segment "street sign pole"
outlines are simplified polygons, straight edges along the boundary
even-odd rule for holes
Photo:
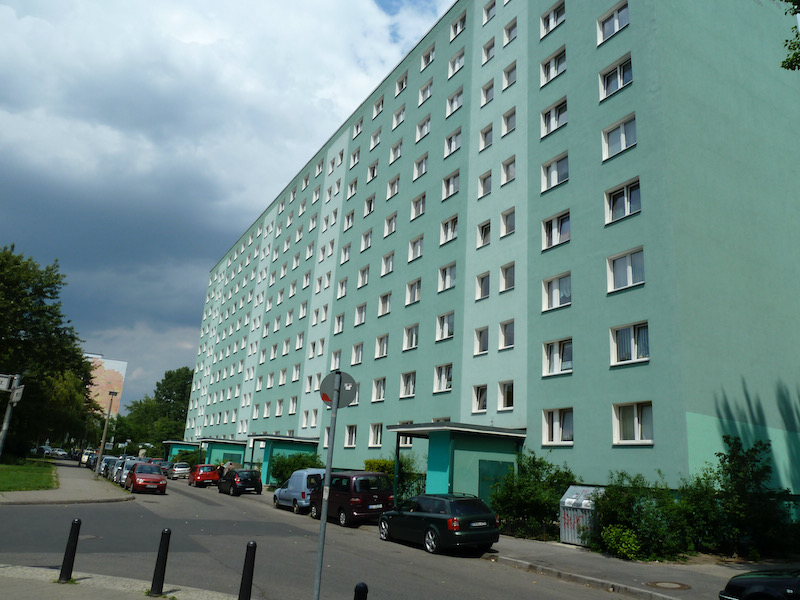
[[[321,509],[320,516],[320,528],[318,552],[314,592],[313,600],[319,600],[320,594],[321,580],[328,509],[329,495],[335,435],[337,413],[339,401],[339,395],[342,377],[340,370],[335,370],[334,375],[333,396],[331,404],[331,413],[330,430],[328,438],[328,448]]]

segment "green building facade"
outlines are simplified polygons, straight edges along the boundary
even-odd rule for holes
[[[721,2],[459,0],[438,22],[288,184],[210,272],[185,438],[247,441],[247,457],[313,447],[325,457],[330,416],[319,396],[320,381],[335,368],[349,373],[359,384],[358,400],[338,413],[333,466],[362,469],[364,460],[412,451],[427,473],[429,490],[486,493],[523,447],[568,464],[585,483],[604,484],[613,469],[664,475],[671,485],[713,460],[725,434],[772,441],[776,483],[800,491],[794,460],[800,453],[800,376],[794,350],[800,334],[796,297],[800,296],[800,196],[793,153],[800,147],[800,77],[779,68],[792,21],[777,3]]]

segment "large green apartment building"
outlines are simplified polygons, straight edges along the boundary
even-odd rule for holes
[[[458,0],[434,26],[287,185],[211,271],[184,440],[239,451],[243,460],[267,463],[276,452],[327,451],[330,415],[319,396],[320,381],[335,368],[347,372],[359,383],[358,399],[338,413],[333,466],[362,468],[364,460],[412,450],[426,470],[428,490],[486,493],[522,447],[569,465],[586,483],[604,484],[613,469],[664,476],[671,485],[715,458],[725,433],[771,440],[778,484],[800,491],[795,459],[800,455],[800,318],[800,182],[797,165],[800,146],[800,75],[779,69],[792,23],[779,3],[748,1]]]

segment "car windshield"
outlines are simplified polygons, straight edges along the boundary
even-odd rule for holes
[[[389,491],[390,489],[388,478],[375,476],[362,476],[356,478],[354,485],[354,490],[357,492],[384,491]]]
[[[136,472],[139,474],[161,474],[161,470],[157,465],[147,464],[143,464],[136,468]]]
[[[491,509],[481,500],[476,498],[474,499],[468,499],[454,500],[451,504],[452,514],[455,516],[463,516],[491,514]]]
[[[257,477],[257,473],[256,471],[248,470],[239,470],[241,471],[237,471],[237,475],[241,478],[243,478],[248,479]]]
[[[184,462],[180,462],[174,464],[173,468],[188,468],[189,464]]]
[[[214,466],[209,465],[205,465],[207,466],[202,466],[198,467],[198,471],[203,473],[207,472],[211,472],[216,470]]]

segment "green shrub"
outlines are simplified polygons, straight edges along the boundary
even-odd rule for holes
[[[501,519],[502,532],[519,537],[526,537],[546,539],[554,539],[558,537],[559,501],[569,486],[577,481],[568,466],[558,467],[542,457],[537,457],[533,451],[517,454],[517,470],[510,469],[504,478],[494,486],[491,496],[491,505]]]
[[[396,502],[425,492],[425,473],[419,473],[416,457],[412,452],[404,452],[400,454],[400,461],[399,480],[397,488],[397,497],[395,501]],[[390,482],[394,485],[394,477],[395,459],[393,455],[392,458],[386,459],[381,458],[377,459],[369,459],[364,461],[364,470],[385,473],[389,478]]]
[[[612,525],[605,528],[601,533],[602,540],[609,553],[630,560],[635,560],[640,557],[641,547],[635,532],[622,525]]]
[[[273,455],[270,461],[270,472],[272,477],[280,484],[289,479],[291,473],[296,470],[308,468],[324,468],[325,466],[317,454],[302,452],[288,455]]]

